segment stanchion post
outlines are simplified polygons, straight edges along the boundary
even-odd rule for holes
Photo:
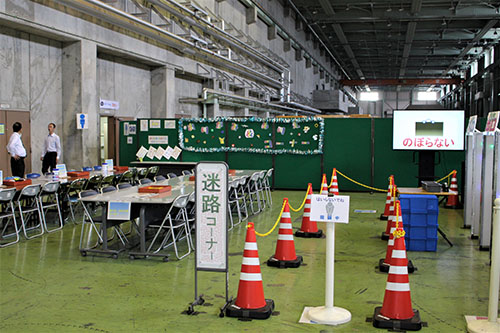
[[[498,309],[500,285],[500,198],[497,198],[494,202],[493,227],[492,244],[492,255],[490,273],[489,305],[488,318],[487,320],[481,319],[474,319],[468,323],[468,332],[500,332],[500,320],[498,317]]]

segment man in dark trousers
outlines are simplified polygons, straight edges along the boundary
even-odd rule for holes
[[[50,166],[50,171],[55,168],[60,156],[61,152],[61,148],[60,139],[58,135],[54,133],[56,125],[54,123],[50,123],[48,126],[49,133],[45,140],[44,145],[43,151],[41,159],[43,161],[42,166],[42,174],[47,173]]]
[[[13,129],[14,133],[10,137],[7,147],[8,152],[11,156],[11,165],[12,175],[22,178],[24,177],[25,167],[24,160],[26,156],[26,150],[23,144],[21,139],[22,133],[22,125],[19,121],[13,124]]]

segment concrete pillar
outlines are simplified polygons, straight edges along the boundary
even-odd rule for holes
[[[276,39],[277,34],[277,30],[276,25],[269,25],[267,29],[267,36],[268,40],[272,40]]]
[[[235,114],[237,116],[250,116],[250,113],[249,108],[239,108],[234,111],[236,111]],[[245,97],[249,97],[249,89],[245,88],[243,88],[235,91],[235,94],[241,96]]]
[[[287,39],[283,41],[283,52],[287,52],[291,50],[291,40],[289,39]]]
[[[175,118],[177,104],[175,98],[175,69],[164,66],[151,71],[151,117],[164,118]]]
[[[64,161],[69,169],[73,168],[78,169],[84,166],[91,166],[96,165],[99,161],[99,142],[100,138],[97,87],[97,50],[95,42],[83,40],[82,41],[69,44],[63,48],[62,65],[62,111],[63,109],[62,121],[63,125],[62,132],[64,139],[63,152],[64,150]],[[88,115],[88,129],[80,130],[76,129],[76,113],[83,113]]]

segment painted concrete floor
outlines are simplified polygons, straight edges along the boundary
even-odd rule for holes
[[[200,290],[205,296],[206,306],[197,307],[198,315],[192,316],[181,314],[194,297],[194,254],[180,261],[161,262],[158,258],[131,261],[125,254],[118,259],[98,257],[81,257],[78,248],[81,226],[69,224],[61,231],[28,241],[24,240],[17,244],[0,250],[0,332],[162,332],[225,331],[279,332],[302,331],[377,332],[365,319],[372,316],[374,308],[382,304],[387,275],[376,271],[375,266],[385,254],[387,244],[378,238],[386,224],[377,218],[385,202],[385,194],[349,193],[351,197],[351,216],[349,225],[339,225],[336,229],[335,304],[352,312],[352,321],[337,327],[297,323],[305,306],[324,305],[325,253],[325,239],[295,239],[296,253],[303,256],[305,265],[295,269],[278,269],[265,266],[265,261],[274,253],[278,231],[265,238],[257,238],[264,283],[265,296],[276,301],[275,315],[267,320],[240,321],[234,318],[218,318],[219,309],[224,303],[224,273],[200,272]],[[408,256],[419,270],[410,275],[411,294],[414,308],[420,310],[422,320],[428,323],[427,332],[458,332],[467,330],[464,315],[487,315],[489,268],[489,254],[478,250],[477,241],[469,240],[469,230],[462,229],[462,210],[447,210],[442,208],[439,215],[439,224],[454,244],[451,249],[440,236],[437,252],[409,252]],[[246,228],[242,223],[230,232],[230,295],[236,296]],[[267,232],[277,218],[283,196],[288,196],[293,206],[297,207],[302,200],[304,192],[274,191],[274,207],[251,219],[259,232]],[[377,214],[352,213],[354,209],[377,209]],[[295,228],[300,226],[300,213],[291,213]]]

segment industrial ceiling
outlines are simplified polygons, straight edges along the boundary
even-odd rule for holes
[[[500,1],[477,1],[471,0],[453,1],[431,0],[394,1],[372,0],[289,0],[306,22],[309,29],[314,30],[332,52],[351,79],[398,79],[421,78],[448,78],[459,77],[482,52],[496,44],[500,35]]]

